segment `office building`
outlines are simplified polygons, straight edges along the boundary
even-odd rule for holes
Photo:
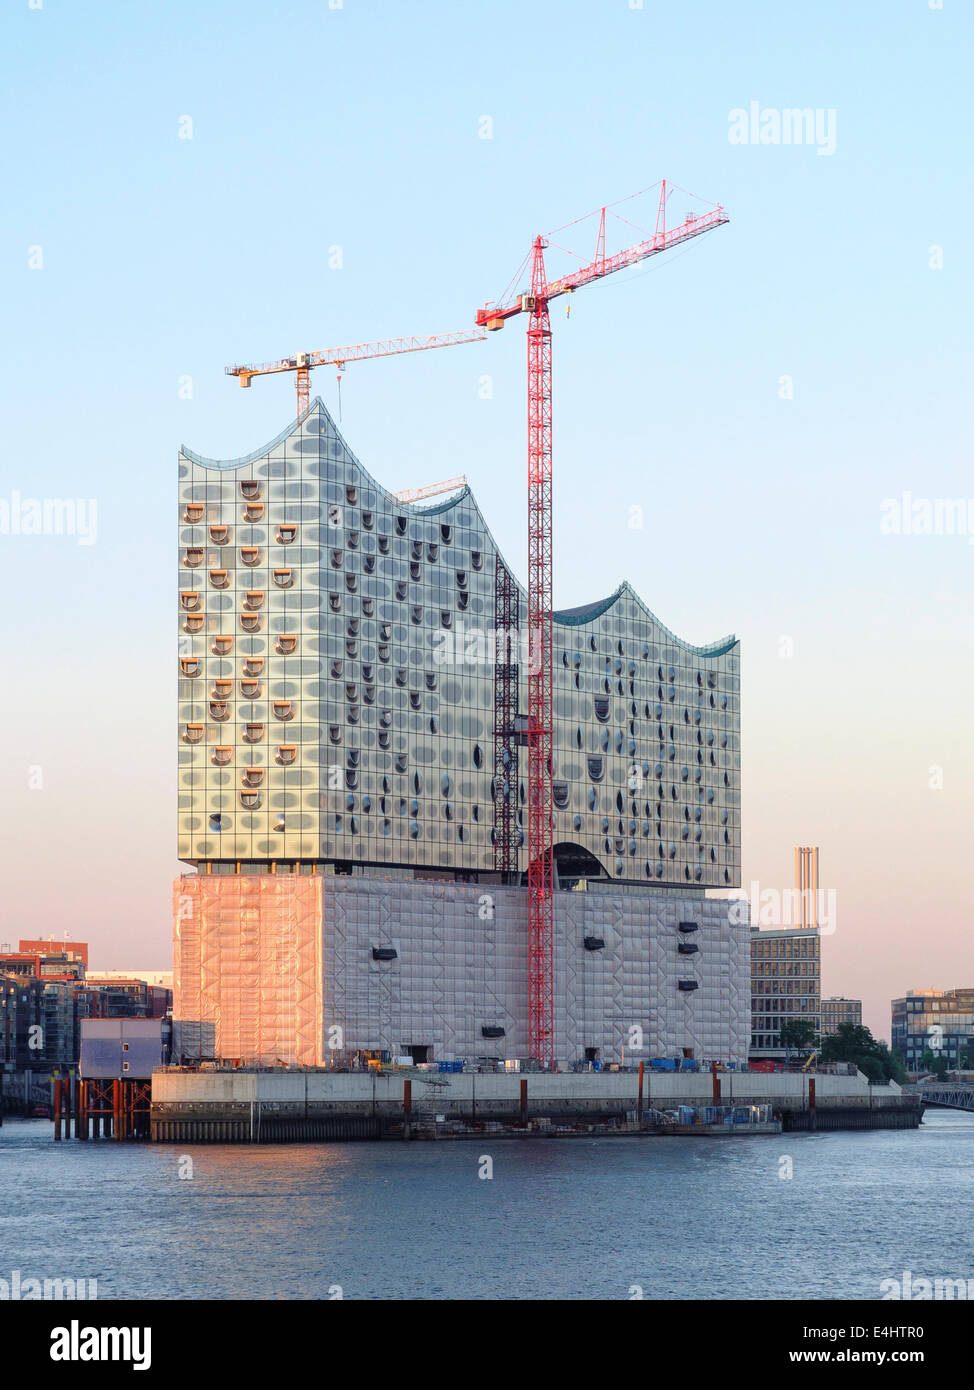
[[[821,1034],[823,1038],[837,1032],[840,1024],[862,1025],[862,1000],[839,997],[821,999]]]
[[[960,988],[948,990],[924,989],[907,991],[906,996],[892,1001],[892,1047],[904,1056],[907,1070],[915,1072],[923,1069],[925,1054],[945,1059],[950,1070],[965,1068],[974,1058],[974,988]]]

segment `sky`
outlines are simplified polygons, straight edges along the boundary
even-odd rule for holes
[[[974,482],[970,471],[972,6],[964,0],[738,0],[498,0],[483,6],[432,0],[193,0],[133,6],[114,0],[9,0],[1,16],[3,429],[0,523],[5,710],[0,748],[1,939],[53,934],[91,941],[92,968],[168,968],[175,851],[175,488],[179,444],[211,457],[232,458],[270,441],[294,416],[292,378],[261,377],[243,394],[225,366],[386,337],[461,330],[508,285],[534,238],[665,178],[700,200],[673,193],[669,221],[719,202],[730,224],[583,290],[553,307],[555,606],[568,607],[607,595],[627,578],[665,625],[696,645],[734,632],[742,639],[743,884],[764,902],[793,885],[793,846],[819,845],[822,889],[834,893],[834,931],[823,940],[823,993],[864,998],[866,1024],[889,1037],[889,1000],[911,988],[974,985],[969,859],[974,807],[971,727]],[[342,433],[371,474],[394,490],[465,473],[504,554],[525,577],[525,345],[518,320],[483,343],[350,365],[341,384]],[[594,256],[597,224],[589,218],[551,237],[549,276]],[[608,217],[607,251],[619,250],[656,223],[651,194]],[[15,534],[28,499],[74,511],[74,534]],[[336,371],[321,367],[311,388],[337,414]],[[784,111],[812,111],[795,129]]]

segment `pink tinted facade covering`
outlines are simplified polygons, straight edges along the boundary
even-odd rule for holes
[[[320,1065],[323,1059],[321,943],[322,939],[321,893],[318,879],[309,875],[185,875],[174,881],[174,1060],[239,1059],[248,1064]]]

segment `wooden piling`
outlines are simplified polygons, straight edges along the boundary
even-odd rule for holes
[[[54,1140],[59,1142],[62,1138],[62,1117],[63,1083],[59,1075],[54,1081],[53,1109],[54,1113]]]

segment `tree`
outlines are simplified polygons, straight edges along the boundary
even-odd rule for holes
[[[941,1054],[936,1054],[929,1049],[925,1049],[920,1060],[920,1066],[922,1070],[932,1073],[939,1079],[943,1080],[946,1076],[948,1068],[947,1059]]]
[[[900,1084],[908,1083],[909,1077],[904,1056],[898,1051],[889,1050],[887,1054],[889,1061],[889,1075],[890,1079]]]
[[[851,1062],[871,1080],[878,1081],[894,1080],[902,1082],[906,1074],[899,1058],[893,1055],[887,1045],[874,1037],[868,1028],[860,1024],[843,1023],[838,1026],[837,1031],[823,1039],[821,1051],[821,1060],[827,1062]]]
[[[882,1083],[888,1079],[881,1060],[878,1056],[871,1054],[861,1054],[856,1061],[857,1068],[865,1075],[870,1082]]]
[[[835,1033],[829,1035],[824,1039],[822,1051],[824,1059],[830,1061],[854,1061],[857,1056],[870,1054],[874,1052],[877,1046],[877,1041],[865,1025],[846,1023],[839,1024]]]
[[[786,1019],[781,1025],[779,1031],[779,1045],[784,1047],[788,1053],[793,1049],[799,1052],[807,1052],[815,1042],[815,1032],[813,1023],[808,1019]]]

